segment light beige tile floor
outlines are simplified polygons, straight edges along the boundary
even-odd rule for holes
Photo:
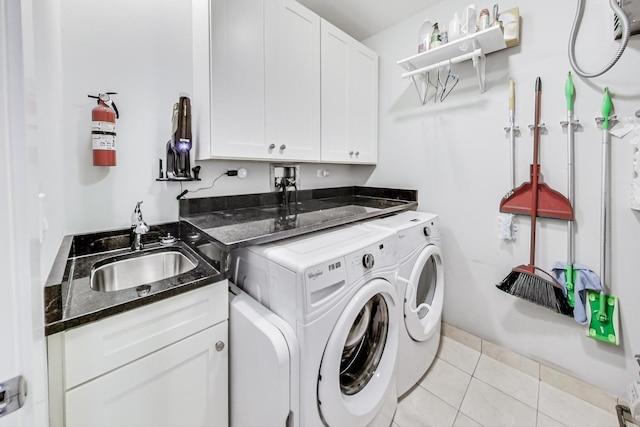
[[[394,427],[428,426],[433,427],[464,427],[468,426],[499,427],[580,427],[584,426],[605,427],[618,427],[618,422],[612,408],[608,411],[576,397],[534,377],[487,355],[463,344],[443,335],[438,356],[422,381],[399,402],[394,420]]]

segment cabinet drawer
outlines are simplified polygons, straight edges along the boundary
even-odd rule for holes
[[[228,319],[228,285],[227,280],[182,294],[74,329],[65,332],[63,340],[65,375],[65,389],[68,390],[80,384],[128,363],[224,320]]]

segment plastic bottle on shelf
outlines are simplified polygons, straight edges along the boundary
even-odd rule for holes
[[[459,38],[460,37],[460,33],[461,21],[459,16],[456,11],[453,17],[453,19],[449,22],[448,29],[448,39],[449,41],[453,41]]]
[[[479,29],[481,30],[485,30],[489,28],[490,26],[490,17],[489,10],[487,9],[482,9],[480,13],[479,20]]]
[[[431,39],[429,47],[432,49],[438,47],[442,45],[442,36],[440,32],[438,27],[438,23],[434,23],[436,24],[433,24],[433,30],[431,35]]]
[[[475,33],[476,31],[476,13],[475,4],[470,4],[466,9],[462,20],[461,31],[461,35],[464,36]]]
[[[425,19],[419,31],[419,36],[418,53],[426,52],[429,48],[431,38],[432,30],[432,24],[429,19]]]

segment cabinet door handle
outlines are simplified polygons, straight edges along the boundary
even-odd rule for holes
[[[359,156],[359,151],[356,151],[355,154],[357,156]]]
[[[286,145],[284,144],[283,143],[280,147],[280,150],[282,150],[286,149]]]
[[[349,155],[352,156],[354,153],[353,149],[352,151],[349,151]]]
[[[270,144],[268,148],[270,149],[268,150],[273,150],[275,148],[275,144],[271,143],[273,144]]]
[[[24,405],[27,395],[27,385],[24,377],[21,375],[0,383],[0,418],[1,418],[19,409]]]
[[[216,350],[218,351],[222,351],[224,349],[225,345],[226,344],[222,341],[218,341],[215,345]]]

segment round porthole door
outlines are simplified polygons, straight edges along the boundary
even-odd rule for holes
[[[441,251],[436,245],[429,245],[419,254],[408,280],[411,284],[407,284],[404,301],[404,317],[407,330],[412,339],[416,341],[423,341],[428,339],[434,332],[440,321],[442,312],[444,291],[443,287],[444,275]]]
[[[336,323],[325,348],[320,368],[318,384],[318,405],[320,413],[326,424],[332,426],[336,425],[363,426],[369,423],[381,409],[391,386],[395,389],[393,378],[397,354],[399,328],[397,311],[396,288],[386,280],[374,279],[363,286],[348,303]]]

